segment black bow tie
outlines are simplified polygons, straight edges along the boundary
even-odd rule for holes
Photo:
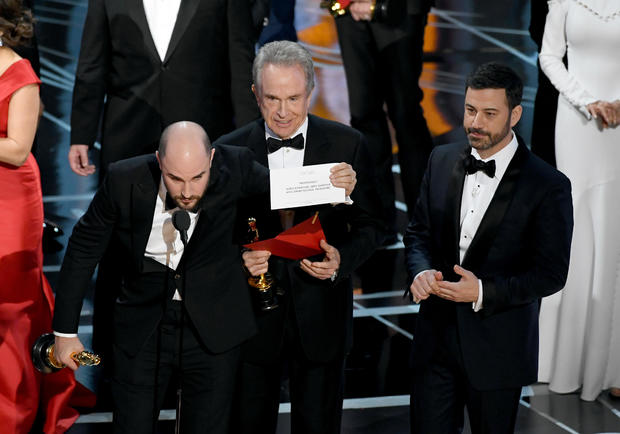
[[[282,147],[289,147],[300,150],[304,149],[304,139],[302,134],[298,134],[298,135],[290,139],[285,139],[281,140],[270,137],[267,140],[267,150],[269,154],[277,151]]]
[[[463,163],[464,167],[467,174],[473,174],[479,171],[483,171],[488,177],[493,178],[496,171],[496,167],[495,160],[491,160],[487,162],[482,161],[475,158],[472,154],[469,154],[464,158]]]

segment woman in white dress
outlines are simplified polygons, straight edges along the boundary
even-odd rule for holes
[[[562,393],[573,392],[581,388],[581,399],[594,401],[603,389],[620,387],[620,126],[620,2],[615,0],[551,0],[549,6],[540,58],[540,66],[560,93],[555,134],[557,167],[571,179],[575,222],[568,281],[564,290],[543,300],[541,311],[540,359],[539,380],[549,382],[551,391]],[[568,58],[568,71],[561,60],[566,53]]]

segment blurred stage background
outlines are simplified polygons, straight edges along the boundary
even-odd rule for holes
[[[420,82],[424,92],[423,109],[436,146],[466,140],[461,127],[465,76],[478,64],[493,60],[507,63],[521,75],[524,81],[524,115],[516,130],[529,144],[537,80],[536,47],[528,33],[530,4],[525,0],[438,0],[429,18],[424,44],[425,60]],[[354,346],[346,364],[345,403],[342,433],[408,433],[409,374],[407,367],[417,308],[401,298],[406,282],[403,260],[402,241],[377,252],[359,274],[354,303]],[[60,267],[67,239],[74,224],[87,207],[96,187],[97,176],[82,178],[72,173],[68,165],[71,96],[87,0],[35,0],[35,11],[41,60],[42,92],[45,112],[39,126],[37,158],[41,169],[46,216],[62,225],[65,235],[46,246],[45,271],[53,286]],[[552,395],[543,384],[524,389],[517,427],[518,433],[587,433],[620,432],[620,405],[602,396],[595,402],[581,402],[576,394]],[[319,0],[297,0],[295,22],[299,39],[312,53],[317,67],[317,83],[310,112],[348,124],[349,116],[346,84],[333,18],[319,8]],[[69,433],[110,433],[111,410],[103,408],[81,417]],[[407,224],[406,209],[400,189],[398,161],[395,157],[393,170],[397,188],[398,228],[401,236]],[[79,334],[85,343],[90,341],[92,314],[92,291],[84,304]],[[288,385],[283,378],[278,433],[289,433]],[[160,432],[173,432],[174,409],[161,412]],[[81,369],[78,376],[86,385],[93,385],[92,370]]]

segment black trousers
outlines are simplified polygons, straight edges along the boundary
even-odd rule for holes
[[[426,14],[407,15],[406,35],[384,47],[380,47],[373,32],[374,24],[355,21],[347,14],[336,19],[337,29],[347,81],[352,126],[365,135],[370,153],[374,161],[378,188],[389,227],[395,231],[395,193],[392,169],[392,143],[384,107],[385,103],[390,120],[395,128],[403,191],[410,218],[418,196],[421,182],[433,144],[420,104],[423,94],[418,83],[422,68],[422,51]]]
[[[411,415],[411,434],[446,434],[461,433],[464,425],[464,408],[467,408],[472,434],[506,434],[514,432],[521,388],[480,391],[473,387],[468,380],[464,368],[456,325],[452,324],[448,326],[437,345],[437,350],[429,364],[420,370],[414,372],[410,407]]]
[[[170,301],[158,331],[154,333],[135,357],[130,357],[114,345],[114,355],[115,367],[112,384],[114,408],[114,433],[151,433],[163,402],[165,392],[171,380],[181,378],[182,386],[181,432],[190,433],[228,434],[232,399],[239,358],[239,347],[221,354],[211,354],[200,341],[192,324],[188,320],[181,324],[181,302]],[[181,330],[183,334],[182,367],[179,366],[179,349]]]
[[[272,312],[275,316],[282,315],[284,322],[284,337],[280,352],[272,361],[258,363],[242,359],[240,366],[233,413],[232,432],[238,434],[275,434],[280,400],[280,386],[284,366],[288,366],[291,407],[291,434],[335,434],[340,433],[343,393],[344,355],[328,362],[322,363],[312,361],[304,354],[294,316],[293,306],[285,301],[280,308],[284,312]],[[275,340],[280,338],[274,334]]]

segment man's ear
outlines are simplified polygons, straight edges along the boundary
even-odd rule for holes
[[[512,109],[511,114],[510,124],[512,129],[517,123],[518,123],[521,118],[523,110],[523,109],[522,105],[517,105]]]
[[[312,100],[312,95],[314,91],[314,87],[308,94],[307,97],[306,108],[306,112],[308,112],[309,111]]]

